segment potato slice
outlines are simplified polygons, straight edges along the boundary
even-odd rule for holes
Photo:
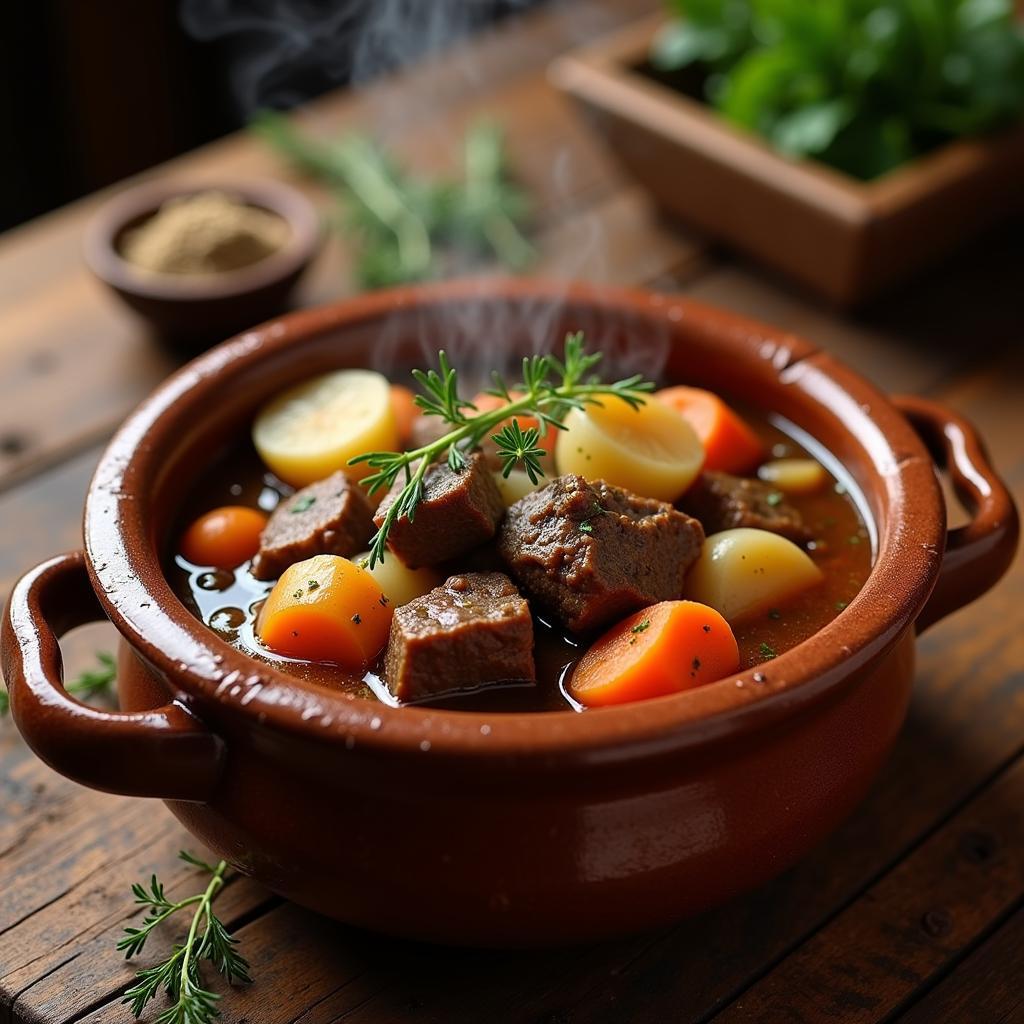
[[[710,535],[705,540],[700,557],[686,577],[684,597],[714,607],[731,623],[763,612],[821,582],[825,575],[805,552],[790,540],[768,531],[749,528],[736,528]]]
[[[525,471],[513,469],[506,478],[500,471],[493,474],[506,508],[551,481],[549,476],[539,477],[537,483],[533,482]]]
[[[376,562],[372,569],[368,567],[369,555],[368,551],[352,559],[359,566],[366,565],[366,570],[375,580],[389,600],[392,607],[401,606],[426,593],[443,583],[445,577],[430,567],[412,569],[404,565],[393,552],[388,551],[383,561]]]
[[[387,642],[393,607],[372,575],[348,559],[333,555],[320,555],[293,565],[286,569],[264,603],[257,622],[257,636],[266,647],[288,657],[315,662],[328,662],[355,671],[362,671],[372,663]]]
[[[388,382],[382,375],[368,370],[349,369],[332,372],[310,379],[281,393],[261,409],[253,425],[253,442],[263,461],[279,478],[295,487],[302,487],[322,479],[342,468],[352,479],[361,479],[373,471],[364,463],[349,467],[349,459],[372,450],[395,450],[398,445],[398,432]]]
[[[699,472],[704,458],[703,446],[692,426],[675,410],[651,397],[636,410],[617,398],[606,397],[600,406],[589,406],[584,410],[571,409],[564,419],[566,430],[557,432],[556,459],[559,474],[575,473],[589,480],[601,479],[645,497],[674,501],[687,489]]]
[[[829,478],[823,466],[812,458],[783,458],[763,463],[758,469],[758,478],[789,494],[809,494],[821,489]]]

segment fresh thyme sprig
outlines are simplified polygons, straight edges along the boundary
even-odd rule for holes
[[[95,656],[100,665],[98,669],[84,671],[73,680],[65,684],[66,693],[87,698],[110,692],[116,679],[116,662],[114,656],[107,652],[97,652]],[[9,713],[10,699],[6,690],[0,688],[0,718]]]
[[[368,288],[443,277],[467,258],[490,256],[511,270],[523,270],[535,257],[534,248],[522,232],[531,207],[527,195],[509,179],[502,130],[489,120],[472,124],[464,138],[464,173],[461,180],[426,180],[403,169],[379,146],[362,135],[352,134],[333,139],[318,139],[296,128],[288,117],[266,110],[255,117],[252,129],[294,164],[325,183],[336,193],[346,214],[342,226],[346,242],[356,244],[355,270],[361,285]]]
[[[488,436],[495,442],[506,478],[519,461],[535,484],[544,471],[541,459],[545,452],[537,443],[551,429],[566,429],[563,420],[567,411],[601,404],[601,398],[614,397],[637,409],[655,385],[638,374],[606,385],[589,376],[601,359],[601,353],[587,353],[582,332],[567,335],[562,361],[552,354],[530,356],[523,359],[521,383],[510,387],[498,372],[493,373],[493,387],[486,392],[502,400],[502,405],[475,415],[475,406],[459,397],[457,371],[451,366],[444,351],[438,353],[439,371],[412,371],[425,393],[415,397],[424,414],[438,416],[453,429],[433,442],[405,452],[369,452],[350,460],[350,464],[366,462],[374,471],[362,481],[371,493],[392,487],[404,473],[404,483],[371,542],[368,565],[372,567],[384,558],[388,535],[395,521],[406,515],[412,521],[424,490],[424,481],[428,468],[445,454],[448,466],[455,472],[465,467],[468,453]],[[517,414],[536,418],[540,426],[522,430],[516,420],[501,426]]]
[[[200,961],[208,960],[229,984],[251,982],[247,961],[236,951],[237,942],[212,910],[213,900],[225,884],[226,861],[212,865],[182,850],[178,856],[186,862],[210,874],[211,878],[204,891],[179,901],[171,901],[165,894],[164,886],[154,873],[147,886],[138,882],[131,887],[136,904],[150,908],[139,927],[127,927],[117,946],[129,960],[143,951],[147,940],[156,928],[175,914],[188,907],[194,908],[186,942],[174,946],[170,955],[160,964],[137,972],[137,982],[125,992],[123,1002],[129,1004],[135,1017],[139,1018],[150,1001],[163,989],[172,1002],[156,1019],[156,1024],[209,1024],[220,1015],[216,1005],[221,996],[204,987],[200,971]]]

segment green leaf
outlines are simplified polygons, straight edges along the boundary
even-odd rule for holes
[[[849,108],[843,100],[832,100],[806,106],[784,115],[777,120],[771,131],[771,140],[781,152],[791,155],[803,155],[820,153],[829,147],[849,118]]]
[[[705,96],[728,120],[762,136],[785,154],[814,156],[856,177],[874,178],[953,138],[992,131],[1024,116],[1024,29],[1015,21],[1012,0],[689,0],[679,5],[686,20],[671,24],[656,39],[651,61],[664,68],[697,62],[709,70],[704,85]]]

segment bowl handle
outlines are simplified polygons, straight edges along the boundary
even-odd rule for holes
[[[1009,490],[992,466],[977,431],[971,423],[943,405],[915,396],[894,396],[892,401],[911,423],[931,452],[938,466],[948,471],[956,494],[972,517],[968,524],[948,531],[946,547],[937,583],[916,624],[918,632],[974,600],[995,585],[1012,563],[1017,547],[1019,531],[1018,514]]]
[[[95,709],[70,697],[62,685],[63,665],[57,639],[72,628],[104,617],[86,571],[83,552],[79,551],[54,557],[27,573],[16,585],[6,607],[0,637],[3,673],[9,692],[13,718],[30,747],[57,772],[86,786],[119,794],[201,802],[213,792],[219,778],[224,744],[177,701],[143,713]]]

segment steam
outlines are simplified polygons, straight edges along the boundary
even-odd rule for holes
[[[356,86],[447,46],[489,21],[495,14],[512,12],[529,6],[529,0],[181,0],[181,18],[187,33],[204,42],[227,39],[232,50],[232,86],[241,112],[247,116],[262,108],[287,108],[331,86],[349,83]],[[465,87],[470,88],[487,70],[465,61]]]
[[[333,85],[362,86],[383,74],[443,48],[443,74],[418,78],[419,89],[385,88],[366,93],[370,101],[362,127],[386,146],[431,132],[432,149],[444,131],[455,163],[462,144],[462,125],[453,133],[446,114],[459,104],[467,106],[482,92],[492,68],[476,47],[457,43],[497,14],[516,13],[532,5],[529,0],[182,0],[181,12],[185,30],[202,41],[224,40],[232,52],[232,83],[239,109],[247,116],[262,108],[288,108]],[[656,379],[666,362],[670,331],[652,318],[642,327],[614,314],[572,307],[563,296],[496,302],[492,284],[483,278],[467,300],[396,313],[383,327],[374,342],[375,368],[393,375],[408,366],[434,366],[438,349],[444,347],[469,389],[487,383],[494,368],[516,379],[520,354],[551,350],[569,331],[584,330],[589,348],[605,352],[601,373],[608,380],[637,372]],[[621,276],[621,264],[613,260],[600,213],[579,214],[578,149],[555,144],[546,158],[542,221],[562,224],[552,230],[541,250],[549,252],[535,272],[547,279],[606,281]],[[572,17],[558,15],[575,35],[566,46],[600,35],[608,16],[599,5],[576,5]],[[445,269],[454,276],[479,269],[454,265]],[[516,61],[516,54],[506,50],[502,59]],[[317,131],[315,113],[306,124]],[[523,51],[523,62],[537,58]]]

